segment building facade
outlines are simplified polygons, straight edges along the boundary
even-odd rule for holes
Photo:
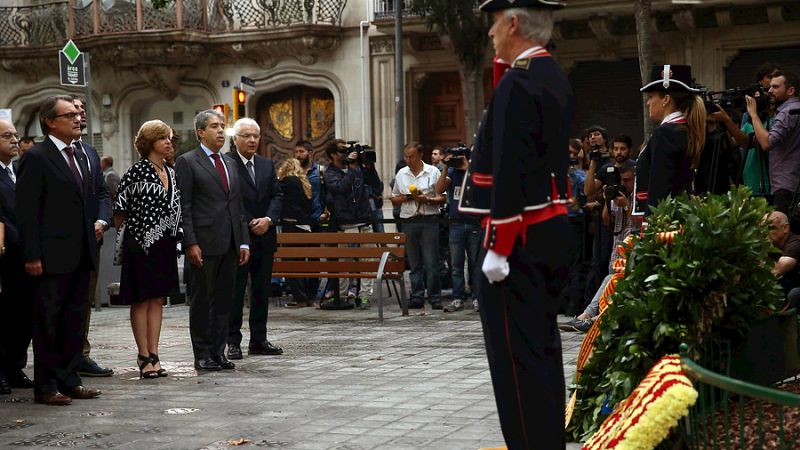
[[[4,0],[0,8],[0,108],[10,108],[19,134],[38,136],[37,105],[44,96],[66,92],[84,95],[85,90],[60,86],[58,52],[70,38],[91,58],[90,110],[95,144],[101,152],[114,156],[118,170],[124,170],[137,159],[132,143],[141,122],[159,118],[181,132],[184,151],[195,145],[192,120],[196,112],[220,103],[232,103],[232,92],[243,76],[255,81],[255,93],[247,96],[245,111],[262,125],[262,153],[277,160],[285,159],[298,139],[311,140],[319,158],[326,143],[335,137],[369,143],[378,150],[378,167],[385,182],[390,180],[400,150],[395,148],[394,0],[172,0],[162,9],[154,9],[150,0]],[[751,84],[754,68],[769,59],[794,70],[800,70],[800,1],[749,0],[710,0],[697,2],[653,0],[653,60],[659,63],[692,64],[697,81],[713,90]],[[631,0],[568,0],[568,7],[558,12],[554,40],[559,61],[571,78],[579,106],[576,130],[594,123],[605,125],[612,134],[626,133],[642,143],[642,111],[635,22]],[[453,53],[423,19],[404,10],[404,61],[405,141],[416,140],[433,146],[472,141],[464,132],[460,81]]]

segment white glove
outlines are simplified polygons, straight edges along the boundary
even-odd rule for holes
[[[483,273],[485,274],[490,283],[494,283],[502,281],[509,275],[510,269],[506,256],[501,255],[491,250],[488,250],[483,263],[482,268]]]

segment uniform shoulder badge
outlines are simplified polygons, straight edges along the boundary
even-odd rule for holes
[[[526,70],[529,68],[530,64],[530,59],[526,58],[525,59],[521,59],[514,62],[513,67],[513,68],[517,68],[521,69]]]

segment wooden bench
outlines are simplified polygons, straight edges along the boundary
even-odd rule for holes
[[[383,323],[383,282],[387,280],[399,280],[401,296],[395,292],[404,316],[408,315],[406,291],[403,275],[405,271],[405,250],[406,236],[401,233],[278,233],[278,246],[273,267],[273,276],[289,278],[332,278],[347,279],[351,278],[368,279],[375,279],[375,297],[377,297],[379,310],[379,321]]]

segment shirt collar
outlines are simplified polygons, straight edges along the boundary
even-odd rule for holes
[[[211,156],[215,153],[214,152],[212,151],[207,147],[203,144],[201,142],[200,146],[201,148],[205,153],[208,157],[213,157]],[[215,154],[219,154],[219,152],[218,152]]]
[[[243,155],[240,152],[236,151],[236,153],[239,157],[244,165],[246,166],[248,162],[252,162],[254,166],[254,155],[252,158],[248,159]]]
[[[14,172],[13,166],[13,162],[9,162],[8,166],[1,161],[0,162],[0,170],[1,168],[4,172],[6,168],[11,168],[12,172]]]
[[[47,135],[50,139],[56,146],[59,151],[63,150],[70,145],[64,142],[52,135]]]
[[[800,98],[796,97],[791,97],[785,101],[780,105],[776,108],[776,111],[782,111],[791,105],[796,104],[794,103],[800,102]]]
[[[676,111],[668,115],[662,120],[661,124],[667,123],[678,122],[685,122],[685,117],[684,113],[680,111]]]

